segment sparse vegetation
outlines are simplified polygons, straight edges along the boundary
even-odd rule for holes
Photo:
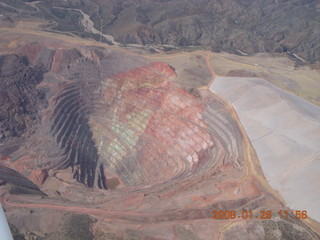
[[[91,230],[91,225],[94,221],[87,215],[76,215],[72,214],[71,216],[67,217],[64,230],[65,234],[65,236],[69,238],[69,239],[86,240],[93,240],[94,236]]]

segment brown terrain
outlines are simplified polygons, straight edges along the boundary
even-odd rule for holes
[[[310,218],[305,221],[295,218],[291,213],[289,218],[279,218],[278,210],[289,210],[280,194],[271,188],[265,178],[254,149],[232,106],[207,89],[216,76],[212,66],[213,53],[201,51],[171,55],[145,55],[122,48],[83,38],[43,31],[44,20],[25,20],[15,22],[15,28],[8,25],[1,27],[0,51],[1,87],[0,177],[2,181],[0,188],[1,200],[15,237],[21,239],[159,239],[224,239],[319,239],[319,224]],[[243,210],[250,211],[256,216],[263,210],[270,210],[274,213],[272,219],[212,219],[212,211],[228,211],[235,210],[240,217]],[[182,66],[179,58],[195,60],[190,67]],[[191,77],[184,79],[191,72],[196,76],[193,83]]]
[[[138,44],[146,46],[154,52],[157,48],[168,50],[183,47],[193,47],[210,49],[216,52],[223,51],[240,55],[251,55],[259,52],[282,53],[294,59],[299,65],[310,64],[319,67],[320,53],[319,31],[320,25],[320,5],[318,0],[208,0],[98,0],[74,0],[70,1],[60,0],[41,0],[37,1],[29,0],[0,0],[0,24],[7,26],[14,26],[16,19],[28,18],[30,19],[39,18],[48,20],[45,27],[47,31],[96,39],[98,41],[116,45],[123,45]]]

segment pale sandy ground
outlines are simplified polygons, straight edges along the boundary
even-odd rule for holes
[[[308,215],[319,222],[320,220],[320,205],[319,205],[320,193],[320,107],[308,102],[301,98],[283,90],[262,79],[254,78],[226,77],[217,77],[210,87],[210,90],[227,100],[233,105],[247,133],[253,144],[261,163],[265,175],[271,186],[282,194],[288,206],[293,210],[308,210]]]
[[[215,54],[211,61],[213,65],[215,73],[220,76],[241,77],[252,77],[265,79],[275,85],[283,89],[301,97],[320,106],[320,70],[313,69],[309,66],[300,67],[296,68],[294,62],[285,56],[273,56],[267,53],[259,53],[253,56],[247,57],[234,55],[226,53],[218,53],[220,54]]]

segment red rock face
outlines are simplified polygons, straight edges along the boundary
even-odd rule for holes
[[[34,64],[42,48],[41,45],[37,44],[28,44],[16,49],[16,51],[15,52],[24,56],[27,56],[28,59],[31,64]]]
[[[7,162],[6,166],[12,168],[26,176],[40,187],[48,177],[48,171],[66,168],[70,168],[73,176],[76,180],[90,187],[108,188],[108,178],[117,183],[117,188],[151,186],[171,181],[182,181],[193,174],[200,175],[214,165],[218,166],[228,161],[240,167],[242,159],[238,147],[232,138],[233,134],[223,125],[228,121],[225,116],[218,116],[214,105],[193,96],[173,82],[176,75],[173,68],[163,63],[153,62],[116,52],[101,52],[86,48],[49,50],[42,46],[31,44],[17,50],[25,54],[33,65],[44,62],[50,67],[41,85],[47,89],[48,108],[42,112],[43,118],[38,130],[26,144],[27,152],[23,147],[12,157],[19,156],[17,160]],[[121,60],[118,65],[114,65],[114,60]],[[225,149],[228,141],[232,147]],[[226,154],[230,157],[226,160]]]
[[[48,174],[46,170],[40,169],[37,169],[33,170],[29,177],[31,181],[35,183],[36,185],[40,186],[44,183],[48,176]]]
[[[212,150],[214,145],[210,135],[207,130],[208,126],[203,120],[204,104],[199,100],[173,83],[175,72],[171,67],[163,63],[153,63],[146,66],[133,69],[113,76],[102,81],[102,94],[103,102],[113,103],[107,111],[98,110],[97,114],[101,119],[92,118],[94,128],[93,136],[100,145],[100,155],[111,169],[114,168],[121,179],[128,186],[143,184],[154,184],[172,179],[176,177],[185,175],[194,169],[199,160],[200,153]],[[109,122],[109,115],[116,121]],[[104,136],[109,136],[108,141],[104,140]],[[204,159],[204,163],[212,160]],[[112,164],[108,164],[109,158]]]

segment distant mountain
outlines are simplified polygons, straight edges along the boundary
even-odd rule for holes
[[[90,1],[86,0],[78,0],[68,1],[60,0],[54,1],[48,0],[25,4],[30,1],[14,0],[16,1],[1,0],[0,12],[10,16],[15,15],[21,16],[21,12],[15,9],[20,8],[27,10],[24,15],[40,16],[57,23],[55,30],[75,32],[85,37],[100,38],[96,34],[90,33],[81,24],[81,15],[79,11],[71,11],[63,8],[79,9],[89,15],[94,24],[95,28],[104,33],[114,36],[115,40],[124,44],[134,43],[143,44],[169,44],[179,46],[188,46],[192,45],[209,47],[214,51],[226,51],[235,53],[248,54],[259,52],[287,52],[302,61],[313,63],[320,59],[320,2],[316,0],[209,0],[168,0],[164,1],[156,0],[111,0],[107,1],[97,0]],[[41,11],[30,12],[31,4],[36,4]]]
[[[78,8],[88,14],[93,21],[97,29],[102,29],[103,32],[114,36],[115,40],[122,43],[155,44],[170,44],[178,46],[188,46],[193,45],[208,46],[214,51],[221,50],[236,53],[252,54],[258,52],[287,52],[294,54],[311,63],[320,60],[320,2],[316,0],[214,0],[169,0],[165,1],[155,0],[136,0],[132,1],[118,0],[105,1],[99,0],[89,1],[85,0],[63,1],[52,1],[46,0],[43,4],[48,10],[44,18],[53,18],[58,22],[63,22],[67,19],[51,7],[58,6],[73,8]],[[66,26],[64,24],[57,27],[63,30]]]

